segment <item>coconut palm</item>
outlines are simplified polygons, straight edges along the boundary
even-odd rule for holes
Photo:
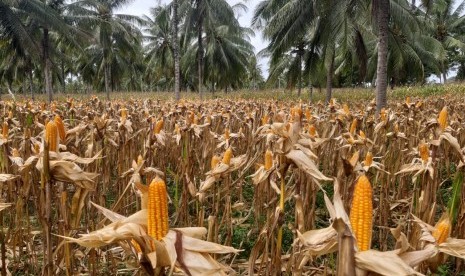
[[[453,57],[453,52],[460,50],[463,54],[465,50],[465,14],[462,13],[465,9],[465,1],[445,0],[438,1],[433,1],[431,7],[427,10],[431,23],[430,29],[434,36],[442,45],[447,50],[448,56],[446,57],[442,57],[441,61],[441,71],[444,84],[447,78],[447,73],[450,68],[449,65],[452,60],[446,60]]]
[[[228,32],[240,32],[241,29],[238,20],[235,18],[234,9],[226,0],[192,0],[185,13],[185,17],[183,30],[184,34],[184,45],[194,37],[197,37],[197,62],[198,84],[198,90],[201,98],[203,98],[203,94],[202,87],[204,79],[204,46],[205,34],[210,32],[215,32],[215,29],[220,26],[226,26],[229,28]]]
[[[116,10],[131,2],[130,0],[88,0],[84,1],[77,1],[70,4],[67,7],[68,12],[77,18],[77,23],[80,28],[84,29],[93,34],[93,39],[91,44],[86,51],[93,56],[93,62],[100,61],[96,64],[91,63],[87,66],[97,66],[99,76],[103,73],[105,92],[109,100],[112,83],[116,76],[112,77],[112,74],[119,69],[114,67],[119,63],[120,65],[131,64],[131,57],[135,56],[134,46],[140,43],[141,36],[139,29],[134,25],[137,23],[142,24],[142,20],[139,17],[126,14],[115,14]]]
[[[6,36],[11,38],[22,56],[26,57],[26,60],[33,59],[36,61],[40,60],[42,64],[44,73],[45,89],[50,102],[53,96],[52,77],[52,61],[50,56],[50,52],[52,47],[51,42],[50,35],[54,33],[58,33],[64,37],[70,42],[73,40],[72,36],[76,34],[76,30],[66,23],[61,13],[62,9],[64,5],[64,1],[54,0],[56,1],[40,1],[36,0],[26,1],[22,0],[18,1],[2,0],[0,3],[0,11],[2,15],[0,23]],[[39,35],[39,30],[43,31]]]

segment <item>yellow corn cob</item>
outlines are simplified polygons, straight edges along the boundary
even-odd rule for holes
[[[230,130],[227,128],[226,127],[224,134],[224,139],[227,140],[230,138]]]
[[[370,183],[368,179],[365,175],[361,175],[355,184],[351,210],[350,215],[350,219],[351,225],[357,242],[358,250],[363,251],[369,250],[371,245],[372,231],[372,213],[373,209],[372,202],[372,188]]]
[[[264,166],[265,170],[270,170],[273,164],[273,156],[271,151],[269,150],[267,150],[265,154],[265,164]]]
[[[385,122],[386,120],[387,122],[387,119],[386,110],[383,108],[380,113],[381,120]]]
[[[59,135],[60,136],[60,140],[65,141],[66,137],[66,131],[62,120],[60,116],[56,115],[54,119],[55,122],[57,126]]]
[[[354,118],[351,124],[349,132],[353,135],[353,133],[354,135],[357,127],[358,121],[358,120]]]
[[[359,136],[364,140],[366,139],[366,135],[361,129],[359,132]]]
[[[316,128],[312,123],[308,128],[309,134],[312,138],[316,136]]]
[[[213,170],[217,165],[220,161],[220,157],[216,155],[214,155],[211,160],[211,169]]]
[[[57,152],[58,150],[59,140],[58,129],[56,123],[53,121],[51,121],[46,124],[45,139],[45,140],[48,144],[49,151],[52,151]]]
[[[429,152],[428,145],[422,141],[418,147],[419,154],[421,158],[424,162],[427,162],[429,157]]]
[[[8,113],[8,117],[9,119],[13,119],[13,112],[10,110]]]
[[[305,115],[307,119],[307,121],[311,120],[312,117],[310,108],[307,108],[306,111]]]
[[[155,126],[154,131],[155,134],[159,134],[161,131],[164,125],[164,121],[163,118],[161,119],[158,121],[157,121]]]
[[[266,115],[262,117],[261,120],[262,125],[268,124],[269,120],[269,116],[267,115]]]
[[[233,153],[232,155],[232,150],[233,149],[229,148],[225,151],[222,161],[222,163],[227,164],[225,165],[230,165],[231,160]]]
[[[407,105],[410,105],[411,101],[410,97],[408,95],[406,98],[406,101],[405,101]]]
[[[4,139],[7,139],[8,137],[9,131],[9,127],[7,122],[5,121],[4,120],[2,127],[2,134]]]
[[[123,121],[127,118],[127,109],[122,109],[121,112],[121,117]]]
[[[441,130],[444,131],[448,124],[448,113],[447,108],[445,105],[439,114],[438,121]]]
[[[148,191],[148,203],[147,207],[148,229],[148,235],[157,240],[161,240],[168,232],[168,214],[167,197],[166,186],[164,181],[158,177],[156,177],[149,186]]]
[[[136,251],[138,253],[142,252],[140,245],[133,239],[132,238],[131,243],[132,245]]]
[[[446,241],[449,236],[451,231],[452,225],[450,218],[450,217],[446,212],[437,223],[435,226],[435,229],[432,234],[434,238],[435,238],[438,245]]]
[[[371,166],[373,160],[373,156],[371,152],[369,152],[371,151],[367,152],[365,160],[365,166]]]

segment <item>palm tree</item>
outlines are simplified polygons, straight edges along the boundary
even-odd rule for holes
[[[134,54],[134,45],[139,44],[141,36],[139,29],[135,27],[136,23],[142,24],[143,22],[139,17],[125,14],[115,14],[115,11],[130,2],[130,0],[84,0],[71,3],[67,7],[70,14],[76,16],[78,26],[92,33],[94,38],[92,44],[87,49],[88,53],[96,55],[93,59],[94,62],[98,61],[99,73],[103,71],[105,93],[110,100],[110,92],[112,89],[112,79],[115,80],[112,76],[112,72],[116,70],[115,66],[117,61],[121,64],[131,64],[131,61],[127,59]]]
[[[0,19],[0,25],[3,27],[4,33],[15,41],[19,41],[22,43],[14,43],[20,49],[28,59],[41,60],[43,68],[45,84],[45,89],[50,102],[53,98],[52,75],[52,63],[50,55],[50,32],[57,32],[61,35],[70,38],[77,32],[65,22],[63,17],[60,13],[60,9],[62,8],[64,1],[54,0],[56,1],[22,0],[13,1],[11,0],[0,0],[0,11],[2,15]],[[42,38],[40,42],[36,40],[38,29],[42,29]],[[29,27],[23,22],[28,22]]]
[[[203,94],[202,87],[204,79],[203,73],[204,71],[204,46],[203,44],[205,32],[212,31],[217,27],[223,25],[227,26],[231,28],[230,32],[239,31],[240,27],[239,23],[235,17],[233,7],[230,6],[226,0],[192,0],[190,3],[190,7],[186,14],[184,25],[184,44],[196,35],[197,39],[197,62],[198,84],[198,90],[201,98],[203,98]]]
[[[463,12],[465,9],[465,1],[445,0],[440,1],[433,1],[433,2],[429,9],[424,8],[428,14],[432,24],[431,27],[431,31],[436,39],[440,42],[452,58],[452,53],[458,50],[465,51],[465,16]],[[447,61],[447,57],[443,56],[441,62],[441,70],[443,81],[443,83],[446,83],[447,77],[447,72],[449,68],[450,61]]]
[[[152,76],[152,79],[159,80],[163,79],[165,83],[171,83],[173,79],[176,83],[175,68],[175,59],[174,55],[175,49],[174,42],[177,41],[173,36],[172,18],[170,16],[170,6],[161,6],[150,9],[151,17],[145,16],[146,26],[144,29],[145,34],[144,38],[148,43],[145,47],[146,51],[145,60],[147,66],[146,71],[146,76]]]

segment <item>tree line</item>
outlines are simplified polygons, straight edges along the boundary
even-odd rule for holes
[[[385,106],[387,85],[422,83],[433,74],[445,82],[451,69],[457,69],[457,79],[464,78],[465,61],[464,54],[465,46],[464,1],[446,0],[343,0],[261,0],[254,9],[254,15],[250,27],[242,27],[238,20],[238,14],[247,11],[247,3],[218,0],[174,0],[165,5],[154,5],[146,16],[140,17],[116,12],[132,1],[128,0],[0,0],[0,83],[10,91],[19,91],[31,93],[46,92],[51,100],[54,91],[105,91],[109,97],[111,91],[175,91],[178,99],[180,90],[198,91],[201,96],[207,91],[246,89],[258,89],[264,86],[296,89],[299,95],[304,87],[325,87],[328,101],[333,87],[361,86],[370,83],[376,87],[378,107]],[[250,39],[258,29],[269,44],[256,55]],[[269,57],[269,76],[265,81],[258,61],[265,57]]]

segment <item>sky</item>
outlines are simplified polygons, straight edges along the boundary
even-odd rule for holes
[[[140,16],[143,15],[148,15],[150,8],[161,4],[165,4],[171,2],[168,0],[134,0],[129,4],[118,11],[118,12]],[[250,27],[253,14],[255,7],[261,0],[249,0],[244,3],[248,7],[248,11],[237,15],[239,23],[244,27]],[[255,37],[251,37],[251,43],[255,49],[255,53],[257,53],[261,50],[266,47],[266,42],[259,31],[255,30]],[[265,78],[268,74],[268,69],[267,59],[260,59],[260,65]],[[227,0],[232,5],[233,5],[241,1],[233,0]]]

